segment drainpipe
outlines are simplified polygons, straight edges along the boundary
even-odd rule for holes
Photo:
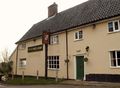
[[[16,66],[15,71],[15,75],[17,75],[17,70],[18,58],[18,46],[17,44],[16,53]]]
[[[66,57],[67,63],[66,61],[67,67],[66,65],[67,75],[67,79],[69,79],[69,69],[68,62],[69,64],[68,53],[68,33],[66,29],[65,33],[66,31]]]

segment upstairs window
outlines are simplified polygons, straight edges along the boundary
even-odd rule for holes
[[[58,44],[58,35],[53,35],[51,36],[50,37],[50,44]]]
[[[83,31],[77,31],[76,33],[75,31],[74,38],[75,40],[79,40],[83,38]]]
[[[120,51],[110,51],[111,61],[111,66],[114,67],[120,67]]]
[[[26,67],[27,63],[26,65],[26,58],[22,58],[21,60],[20,58],[19,65],[21,67]]]
[[[108,23],[108,28],[109,32],[115,32],[120,31],[120,21],[118,20],[114,21]]]

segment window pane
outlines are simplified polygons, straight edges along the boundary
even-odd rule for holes
[[[120,57],[118,60],[117,58],[118,66],[120,66]]]
[[[52,68],[51,64],[50,66],[49,64],[49,68]]]
[[[57,65],[57,68],[59,68],[59,65]]]
[[[116,66],[116,60],[111,60],[111,66]]]
[[[54,69],[55,68],[58,66],[54,65]]]
[[[117,58],[120,58],[120,51],[117,51]]]
[[[111,32],[113,31],[113,22],[109,22],[111,23],[108,23],[108,27],[110,33]]]
[[[83,38],[82,37],[82,31],[79,31],[79,39]]]
[[[116,58],[115,51],[112,51],[112,58],[116,59],[114,58]]]
[[[58,60],[56,64],[59,64],[59,62]]]
[[[112,51],[110,52],[111,56],[111,66],[116,66],[116,57],[115,59],[116,55],[115,57],[115,51]]]
[[[78,33],[76,31],[75,35],[75,39],[78,39]]]
[[[115,23],[114,21],[115,29],[116,30],[118,30],[119,29],[118,25],[118,21],[116,21]]]

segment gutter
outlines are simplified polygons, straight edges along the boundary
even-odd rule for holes
[[[66,35],[66,64],[67,64],[66,68],[67,74],[66,72],[67,76],[67,79],[69,79],[69,65],[68,52],[68,34],[67,30],[65,31]]]
[[[17,70],[18,58],[18,46],[17,44],[16,53],[16,64],[15,71],[15,75],[17,75]]]

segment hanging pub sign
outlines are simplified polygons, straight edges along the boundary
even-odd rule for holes
[[[49,44],[50,37],[50,33],[48,32],[43,32],[42,39],[42,43],[45,44]]]

